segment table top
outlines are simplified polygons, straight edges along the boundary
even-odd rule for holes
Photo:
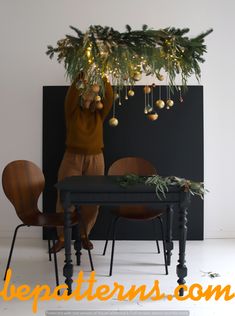
[[[69,193],[69,198],[72,203],[76,202],[82,204],[128,204],[139,203],[143,204],[156,203],[178,203],[180,199],[180,194],[183,190],[178,186],[171,186],[166,194],[166,198],[161,195],[161,199],[157,196],[155,187],[154,185],[136,184],[125,187],[120,186],[117,180],[118,176],[73,176],[64,179],[56,184],[56,188],[60,191],[62,200],[67,193]]]
[[[104,192],[108,193],[121,192],[147,192],[155,192],[155,185],[148,185],[139,183],[137,184],[129,185],[126,187],[122,187],[118,182],[118,178],[121,176],[71,176],[73,177],[68,177],[63,180],[58,182],[55,186],[58,190],[64,191],[75,192],[81,192],[100,193]],[[169,192],[173,193],[173,192],[177,193],[181,191],[181,188],[178,186],[169,186]]]

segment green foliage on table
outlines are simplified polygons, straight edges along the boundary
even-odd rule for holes
[[[139,176],[135,174],[126,174],[126,175],[118,177],[117,181],[121,186],[125,188],[131,185],[138,184],[142,184],[151,185],[155,186],[157,195],[160,200],[163,196],[165,198],[170,186],[179,186],[185,191],[189,191],[192,195],[196,195],[203,199],[204,195],[208,190],[204,188],[204,184],[201,182],[197,182],[190,180],[173,176],[163,177],[158,175],[144,176]]]

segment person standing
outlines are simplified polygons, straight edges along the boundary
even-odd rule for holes
[[[105,92],[102,100],[98,95],[100,87],[95,84],[82,96],[77,82],[79,82],[86,86],[86,82],[82,78],[75,80],[69,88],[66,95],[65,102],[66,143],[66,148],[58,173],[58,181],[62,180],[66,177],[81,175],[104,175],[103,136],[103,123],[112,106],[113,98],[113,93],[111,85],[105,77],[104,82]],[[87,237],[92,230],[97,218],[99,206],[94,205],[90,206],[80,206],[80,212],[86,230],[86,234],[82,225],[80,227],[81,242],[84,249],[93,249],[93,245]],[[52,252],[59,252],[64,246],[64,240],[63,229],[58,228],[58,239],[54,248],[51,249]],[[64,212],[58,195],[56,208],[57,212]]]

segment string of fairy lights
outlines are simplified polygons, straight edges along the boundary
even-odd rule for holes
[[[105,82],[109,81],[114,88],[113,109],[113,115],[109,122],[110,126],[114,127],[118,125],[118,119],[116,116],[116,106],[135,96],[135,84],[145,76],[152,78],[154,83],[148,84],[143,87],[144,99],[144,107],[143,112],[149,120],[154,121],[158,119],[159,115],[159,110],[166,109],[171,109],[175,103],[172,97],[173,91],[172,87],[176,88],[180,96],[180,102],[182,102],[181,87],[186,87],[187,79],[194,74],[199,81],[200,77],[200,63],[204,62],[203,55],[206,51],[206,47],[204,43],[204,38],[213,31],[211,29],[193,38],[185,36],[189,29],[178,29],[171,27],[157,30],[149,29],[147,25],[143,25],[142,30],[132,30],[128,24],[126,27],[126,32],[120,32],[110,27],[103,27],[99,25],[91,26],[85,33],[74,27],[69,27],[76,32],[76,36],[67,35],[64,39],[59,40],[56,47],[48,46],[47,54],[51,59],[56,53],[58,63],[63,62],[68,77],[75,83],[80,95],[84,99],[87,93],[93,93],[95,106],[93,110],[101,110],[103,107],[103,99],[105,96]],[[164,80],[166,84],[166,98],[162,99],[162,83]],[[181,85],[176,85],[176,79],[181,78]]]

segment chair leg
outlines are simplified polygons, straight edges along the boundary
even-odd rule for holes
[[[155,236],[157,236],[156,221],[155,219],[152,221],[154,230]],[[156,238],[157,253],[160,254],[160,250],[159,243],[158,239]]]
[[[54,250],[53,254],[54,258],[55,274],[56,282],[56,286],[59,286],[59,280],[58,271],[57,256],[56,252]],[[54,239],[52,240],[53,248],[55,248],[55,241]],[[58,293],[60,296],[59,290]]]
[[[167,262],[166,247],[166,242],[164,230],[162,218],[160,217],[158,217],[159,221],[160,221],[161,231],[162,236],[163,248],[164,256],[165,272],[167,276],[168,274],[168,267]]]
[[[107,231],[106,240],[104,248],[102,255],[105,256],[107,247],[108,245],[109,238],[112,226],[113,226],[114,219],[113,218],[110,222],[110,224]]]
[[[114,253],[115,243],[116,231],[116,227],[117,221],[118,221],[120,217],[115,217],[114,221],[113,222],[113,232],[112,245],[111,256],[110,267],[109,276],[112,276],[113,263]]]
[[[10,251],[7,264],[4,276],[4,282],[6,278],[7,270],[9,269],[10,265],[13,252],[15,242],[17,234],[19,228],[21,227],[28,226],[24,224],[19,224],[21,225],[18,225],[15,229],[13,237]]]
[[[52,261],[51,252],[51,245],[50,241],[52,240],[48,239],[48,251],[49,257],[49,261]]]

